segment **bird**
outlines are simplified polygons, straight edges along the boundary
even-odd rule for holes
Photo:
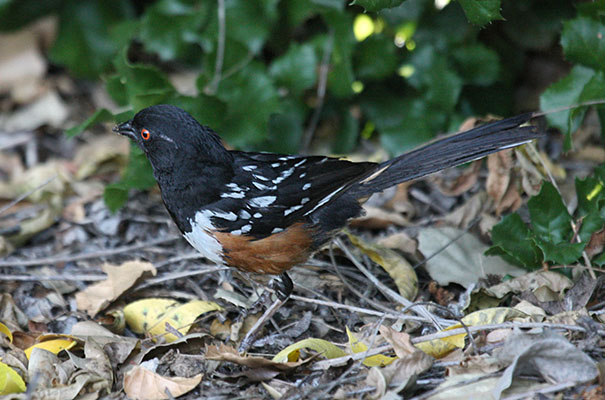
[[[371,195],[403,182],[481,158],[495,152],[523,144],[542,136],[537,127],[526,124],[534,114],[528,113],[488,123],[457,134],[445,137],[381,163],[367,162],[352,162],[341,158],[317,155],[294,155],[243,151],[227,149],[218,134],[209,127],[201,124],[186,111],[173,105],[161,104],[141,109],[133,118],[114,127],[114,131],[133,140],[149,160],[166,209],[186,240],[207,259],[217,264],[233,267],[243,271],[281,276],[276,286],[278,295],[284,300],[292,293],[293,285],[287,273],[290,268],[305,262],[312,253],[324,245],[351,220],[363,214],[362,205]]]

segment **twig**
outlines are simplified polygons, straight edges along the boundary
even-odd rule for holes
[[[300,147],[303,153],[307,152],[312,139],[318,124],[321,113],[322,112],[325,99],[330,62],[330,58],[332,53],[333,47],[334,33],[331,31],[326,41],[320,67],[319,68],[319,74],[317,92],[317,103],[309,124],[303,135]]]
[[[18,260],[0,261],[0,267],[21,267],[34,266],[46,264],[53,264],[64,263],[89,259],[106,257],[133,251],[153,246],[170,242],[179,239],[181,236],[171,236],[132,245],[92,252],[75,254],[65,256],[40,258],[31,260]]]
[[[488,331],[500,329],[525,328],[523,329],[540,328],[561,329],[585,333],[586,329],[580,326],[563,324],[531,322],[524,322],[520,323],[514,322],[503,322],[505,323],[473,326],[468,326],[468,332],[473,333],[481,331]],[[383,353],[392,350],[392,346],[388,344],[372,350],[367,355],[364,353],[358,353],[328,360],[323,360],[317,362],[310,368],[314,370],[323,370],[333,366],[342,365],[351,360],[356,360],[374,355]],[[435,340],[457,335],[467,333],[467,330],[463,328],[458,328],[439,332],[410,339],[413,344]],[[601,336],[605,337],[605,330],[598,330],[597,333]]]
[[[572,381],[574,382],[565,382],[557,384],[547,387],[516,394],[509,396],[503,398],[503,400],[513,400],[535,398],[542,398],[535,395],[540,394],[545,394],[554,392],[566,389],[577,386],[579,382]],[[562,397],[565,398],[565,396]]]
[[[47,185],[55,179],[57,178],[57,177],[56,173],[55,175],[45,181],[41,184],[25,193],[19,196],[10,203],[1,208],[0,209],[0,215],[14,206],[35,192]]]
[[[134,290],[139,290],[158,284],[168,281],[172,281],[178,279],[193,276],[206,274],[228,269],[228,267],[224,266],[216,266],[212,267],[208,267],[204,269],[192,270],[184,271],[173,273],[166,274],[158,277],[146,280],[140,284],[134,287]]]
[[[534,153],[536,157],[537,157],[548,176],[550,181],[558,193],[564,206],[568,209],[568,207],[556,182],[551,172],[543,158],[540,154],[535,147],[533,143],[528,143],[529,147]],[[596,274],[592,267],[590,260],[585,250],[583,250],[582,254],[585,265],[589,272],[589,273],[593,279],[597,279]],[[578,233],[578,229],[572,217],[570,223],[576,239],[577,243],[581,243],[581,239]]]
[[[221,81],[222,70],[224,61],[224,57],[226,33],[226,23],[225,0],[217,0],[218,4],[217,6],[218,28],[217,49],[217,53],[215,63],[215,69],[213,77],[210,83],[205,87],[204,92],[209,95],[215,94],[218,89],[219,82]]]
[[[588,101],[581,103],[568,106],[565,106],[545,111],[541,111],[532,113],[532,118],[543,116],[550,114],[556,113],[573,109],[586,106],[599,105],[605,104],[605,99],[594,100]]]
[[[353,306],[330,301],[321,300],[295,295],[290,295],[291,299],[308,303],[321,305],[338,309],[345,309],[349,311],[363,314],[376,316],[380,317],[385,316],[385,318],[407,320],[421,322],[426,322],[431,320],[422,316],[406,315],[406,314],[391,312],[381,312],[365,308]],[[449,325],[454,324],[458,321],[451,321],[443,319],[438,320],[443,324],[447,324]]]
[[[336,244],[362,273],[385,295],[395,301],[407,307],[411,306],[414,303],[403,297],[389,288],[381,282],[360,262],[354,257],[350,251],[342,242],[338,237],[333,240]],[[432,322],[436,329],[443,329],[442,325],[438,322],[437,318],[424,307],[419,307],[417,312]]]

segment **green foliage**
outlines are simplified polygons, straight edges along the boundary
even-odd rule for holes
[[[297,153],[316,110],[321,103],[316,136],[338,153],[352,151],[361,136],[378,140],[394,155],[433,138],[436,133],[454,130],[465,117],[490,113],[508,116],[516,111],[512,104],[517,82],[524,80],[526,56],[550,51],[559,41],[572,68],[569,74],[548,88],[540,99],[544,110],[605,97],[605,48],[602,41],[604,2],[570,2],[566,0],[507,2],[496,0],[463,0],[436,3],[432,0],[226,0],[160,0],[153,2],[106,0],[5,0],[0,2],[0,30],[14,30],[42,16],[56,15],[59,22],[58,36],[50,51],[51,60],[79,77],[103,80],[109,96],[127,112],[116,116],[101,109],[67,134],[75,135],[96,123],[126,118],[144,107],[158,103],[170,103],[185,108],[201,122],[214,128],[231,146],[246,149]],[[147,164],[132,162],[125,176],[140,175],[141,179],[124,179],[107,190],[106,199],[117,208],[129,187],[149,187]],[[566,148],[571,147],[570,131],[579,124],[586,108],[549,115],[549,123],[567,133]],[[193,70],[197,74],[196,95],[184,95],[171,83],[170,74]]]
[[[576,179],[576,190],[578,205],[574,217],[569,213],[555,187],[549,182],[544,183],[539,194],[528,201],[531,224],[529,228],[517,213],[509,215],[493,228],[492,233],[493,246],[485,253],[489,255],[498,255],[515,264],[531,269],[540,268],[544,262],[550,262],[556,265],[568,265],[578,261],[592,234],[603,228],[605,221],[605,167],[598,167],[593,175],[584,179]],[[581,242],[576,242],[576,234],[571,226],[574,224],[580,227],[578,234]],[[595,258],[595,263],[601,265],[602,255]]]
[[[605,25],[598,16],[597,7],[602,15],[605,10],[605,5],[601,3],[595,3],[590,7],[579,7],[580,14],[577,18],[564,22],[561,37],[561,44],[566,57],[569,61],[577,63],[568,75],[550,86],[541,97],[541,108],[546,111],[592,100],[605,98],[605,42],[603,38],[605,34]],[[569,110],[547,116],[548,121],[566,134],[565,149],[569,150],[571,146],[571,133],[579,124],[586,110],[586,106],[572,110]]]

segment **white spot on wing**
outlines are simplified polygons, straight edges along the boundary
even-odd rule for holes
[[[241,168],[245,171],[249,171],[248,172],[253,170],[257,168],[257,166],[255,165],[247,165],[249,166],[244,166]]]
[[[280,166],[282,164],[280,163],[273,163],[272,162],[271,167],[276,168]]]
[[[307,184],[303,185],[302,190],[308,190],[311,186],[311,184],[309,183],[305,183]]]
[[[299,178],[304,178],[306,175],[306,173],[303,173],[299,175]]]
[[[217,211],[207,210],[210,214],[210,216],[224,219],[230,221],[235,221],[237,220],[237,216],[235,213],[231,212],[225,212]]]
[[[191,232],[185,232],[184,235],[185,239],[199,252],[206,258],[211,261],[222,265],[223,261],[221,256],[222,252],[222,246],[210,232],[215,229],[214,225],[210,222],[210,217],[216,214],[210,210],[203,210],[196,213],[194,219],[189,219],[191,226]]]
[[[302,205],[295,205],[297,206],[293,206],[284,211],[284,216],[286,216],[290,214],[303,207]]]
[[[274,233],[278,233],[284,230],[284,229],[277,227],[273,229],[271,233],[274,234]]]
[[[260,190],[273,190],[277,189],[277,186],[268,186],[257,182],[253,182],[253,185]]]
[[[240,218],[244,219],[248,219],[252,216],[245,210],[241,210],[239,214]]]
[[[304,214],[305,216],[313,212],[320,207],[327,203],[330,199],[344,188],[344,186],[341,186],[341,187],[331,193],[327,196],[322,199],[318,204],[309,211]]]
[[[305,163],[306,161],[306,159],[302,159],[302,160],[295,164],[294,167],[298,167]]]
[[[252,228],[253,227],[249,224],[245,225],[241,227],[241,231],[242,233],[246,233],[250,231]]]
[[[272,182],[277,185],[287,178],[292,175],[295,169],[294,167],[291,168],[282,172],[279,177],[273,180]]]
[[[261,218],[262,216],[262,214],[257,212],[258,213],[256,213],[252,216],[255,218]]]
[[[301,200],[301,204],[303,204],[303,205],[307,203],[309,200],[310,202],[310,198],[306,197]]]
[[[233,198],[240,199],[245,197],[245,196],[244,192],[225,192],[227,193],[222,193],[221,196],[223,198]]]
[[[253,174],[253,177],[256,179],[264,181],[269,181],[269,178],[267,178],[261,175],[257,174]]]
[[[261,208],[262,207],[266,207],[275,202],[276,198],[276,196],[262,196],[260,197],[254,198],[249,201],[249,205],[253,207]]]

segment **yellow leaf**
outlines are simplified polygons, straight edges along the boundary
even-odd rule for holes
[[[128,305],[124,309],[124,314],[126,322],[133,332],[141,334],[148,333],[154,335],[154,340],[161,336],[168,342],[173,342],[179,338],[175,335],[168,332],[166,324],[184,335],[188,332],[191,326],[200,315],[212,311],[223,310],[217,303],[206,301],[196,300],[183,304],[173,300],[153,298],[136,301]]]
[[[25,354],[29,360],[31,353],[34,348],[38,348],[46,350],[54,354],[58,354],[61,350],[68,350],[74,347],[77,343],[77,341],[70,339],[51,339],[36,344],[24,350]]]
[[[468,327],[502,323],[513,318],[523,317],[527,314],[512,308],[500,307],[495,307],[474,312],[462,318],[462,322]],[[415,346],[426,353],[436,358],[441,358],[448,354],[456,348],[463,348],[465,344],[466,333],[462,333],[444,338],[419,343]],[[463,327],[459,323],[444,329],[446,331]]]
[[[381,266],[391,277],[394,281],[401,296],[409,300],[413,300],[416,297],[418,289],[418,280],[414,268],[409,264],[407,260],[391,249],[379,245],[366,242],[360,238],[348,232],[345,232],[352,243],[357,247],[373,261]]]
[[[7,395],[13,393],[21,393],[26,391],[26,387],[25,383],[19,374],[6,364],[0,361],[0,396]]]
[[[8,327],[4,324],[1,321],[0,323],[0,333],[2,333],[6,335],[10,343],[14,342],[13,341],[13,338],[12,333]]]
[[[367,357],[363,362],[364,365],[370,367],[380,367],[385,366],[390,364],[398,358],[394,357],[390,357],[379,354],[373,356]],[[354,353],[362,353],[368,350],[368,346],[364,343],[356,338],[347,326],[346,330],[349,341],[349,345]]]
[[[272,361],[277,362],[291,362],[298,361],[301,349],[311,349],[321,354],[328,359],[336,358],[346,356],[346,352],[332,343],[323,339],[311,338],[307,338],[288,346],[273,357]]]

